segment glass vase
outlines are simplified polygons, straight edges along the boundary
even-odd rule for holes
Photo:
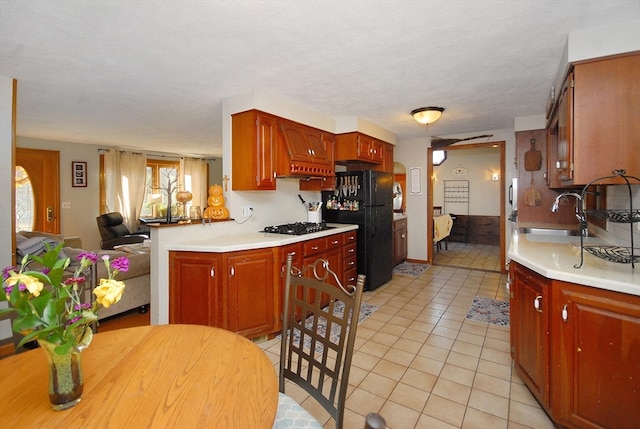
[[[57,411],[68,409],[76,405],[80,402],[83,391],[83,379],[81,353],[88,347],[92,337],[92,330],[88,328],[81,341],[63,354],[56,353],[55,349],[58,345],[39,338],[38,342],[47,357],[49,368],[49,399],[53,409]]]

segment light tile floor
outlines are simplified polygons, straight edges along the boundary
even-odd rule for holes
[[[393,429],[444,428],[541,428],[554,428],[550,420],[512,369],[509,347],[509,328],[465,319],[473,298],[477,295],[502,300],[507,300],[505,289],[506,276],[496,272],[438,266],[433,266],[419,277],[394,275],[391,281],[374,291],[364,293],[363,301],[379,306],[378,310],[359,326],[346,406],[345,428],[361,429],[364,425],[364,416],[370,412],[379,412],[386,420],[388,427]],[[315,401],[294,385],[289,385],[286,392],[296,399],[327,428],[334,428],[334,422]],[[271,340],[260,344],[277,368],[279,352],[279,340]]]
[[[443,243],[440,250],[434,253],[434,265],[450,266],[461,268],[471,268],[480,270],[501,271],[500,256],[500,246],[449,242],[446,251]]]

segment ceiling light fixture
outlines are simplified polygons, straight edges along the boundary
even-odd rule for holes
[[[427,125],[431,124],[439,119],[445,109],[441,107],[424,107],[413,110],[411,113],[412,117],[418,122],[422,124]]]

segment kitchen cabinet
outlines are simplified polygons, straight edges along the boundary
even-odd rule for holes
[[[516,371],[558,427],[577,428],[634,428],[640,420],[638,400],[640,393],[640,365],[637,357],[640,352],[640,296],[611,291],[547,278],[511,260],[510,266],[511,286],[510,296],[512,352]]]
[[[394,173],[394,145],[388,143],[384,143],[384,148],[382,164],[382,171],[390,173]]]
[[[362,161],[375,164],[382,164],[385,154],[385,143],[367,135],[357,132],[347,133],[336,135],[336,162]]]
[[[223,296],[226,295],[227,309],[226,314],[228,318],[227,329],[244,336],[251,337],[275,330],[275,320],[273,311],[275,305],[274,278],[273,274],[274,258],[272,249],[260,249],[228,253],[224,255],[227,279],[227,283],[223,289]]]
[[[170,262],[169,303],[170,323],[192,323],[225,328],[250,338],[275,331],[274,257],[272,249],[261,249],[232,252],[221,254],[206,252],[170,252]]]
[[[407,224],[408,222],[406,218],[394,220],[393,227],[393,252],[394,258],[393,265],[395,266],[399,264],[407,259],[408,249]]]
[[[614,169],[625,169],[629,175],[640,175],[640,159],[637,148],[637,137],[640,133],[640,123],[637,119],[640,115],[640,52],[585,61],[573,64],[559,93],[548,124],[548,183],[550,187],[569,187],[585,185],[595,178],[609,176]],[[612,178],[606,184],[623,184],[620,178]]]
[[[282,134],[283,139],[291,161],[306,162],[320,165],[331,166],[330,148],[325,147],[326,141],[322,138],[323,133],[319,130],[304,126],[291,121],[281,120],[278,123],[279,130]]]
[[[553,368],[552,377],[554,381],[552,406],[561,424],[568,427],[603,428],[635,428],[640,420],[640,362],[638,358],[640,351],[640,297],[562,282],[558,282],[552,293],[552,356]]]
[[[550,291],[550,281],[537,273],[512,261],[509,268],[510,279],[510,317],[511,333],[514,339],[512,343],[512,352],[515,370],[544,408],[549,409],[549,375],[550,341],[549,335]]]
[[[355,285],[357,280],[357,231],[350,231],[343,234],[343,243],[344,241],[343,250],[343,285]]]
[[[276,190],[276,158],[276,148],[277,138],[276,117],[253,110],[232,115],[232,190]]]
[[[193,324],[222,327],[224,323],[221,289],[221,281],[222,275],[220,255],[213,253],[187,252],[178,252],[170,251],[169,256],[170,277],[169,286],[169,323]]]
[[[356,284],[356,230],[313,238],[299,242],[271,248],[245,250],[221,253],[211,252],[169,251],[169,323],[188,323],[220,327],[250,338],[274,334],[281,329],[286,260],[288,253],[294,253],[293,265],[298,268],[312,264],[319,258],[325,259],[343,284]],[[336,285],[335,280],[328,276],[327,281]],[[315,297],[311,297],[310,302],[315,302]],[[320,268],[318,275],[324,274]]]

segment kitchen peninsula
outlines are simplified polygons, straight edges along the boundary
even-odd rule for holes
[[[585,252],[582,268],[574,268],[580,261],[580,237],[527,234],[513,234],[508,255],[511,261],[509,271],[511,331],[511,351],[515,369],[538,401],[559,427],[622,428],[634,427],[640,419],[640,409],[637,402],[640,394],[640,365],[637,357],[640,352],[640,267],[605,261]],[[585,237],[585,241],[600,244],[597,237]]]
[[[283,285],[282,269],[287,254],[293,252],[297,255],[294,260],[296,266],[310,263],[319,258],[327,259],[331,268],[335,271],[343,283],[354,283],[356,275],[356,225],[329,224],[327,229],[302,235],[287,235],[250,231],[235,221],[201,225],[197,224],[171,228],[152,228],[152,260],[151,320],[152,324],[177,323],[194,323],[225,328],[250,338],[270,335],[280,330],[281,292]]]

